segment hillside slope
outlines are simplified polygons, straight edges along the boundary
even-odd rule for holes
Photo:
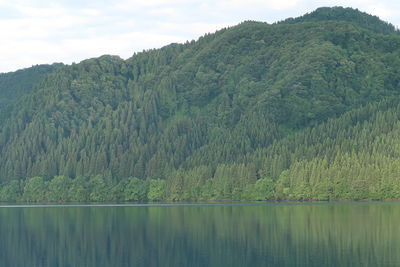
[[[10,103],[14,101],[23,95],[32,91],[35,86],[49,74],[53,72],[53,71],[62,64],[54,64],[52,65],[40,65],[34,66],[30,68],[19,70],[15,72],[5,73],[0,73],[0,110],[5,106]]]
[[[21,199],[29,201],[54,200],[152,200],[243,199],[254,200],[277,199],[336,199],[395,198],[400,192],[383,194],[384,188],[399,181],[396,174],[382,182],[378,175],[365,177],[361,171],[368,168],[379,171],[397,167],[396,128],[398,118],[397,103],[400,98],[400,35],[388,24],[355,10],[339,8],[323,8],[303,17],[272,25],[249,21],[184,44],[172,44],[163,48],[140,53],[127,60],[114,56],[106,56],[59,68],[43,80],[38,88],[8,106],[7,113],[0,118],[0,180],[4,182],[2,194],[4,200]],[[347,187],[348,191],[340,191],[337,186]]]

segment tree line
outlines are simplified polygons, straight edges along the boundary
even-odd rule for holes
[[[97,201],[216,200],[320,200],[397,198],[397,141],[396,136],[400,79],[400,35],[391,26],[357,10],[334,8],[317,10],[309,16],[272,25],[250,21],[203,36],[196,41],[145,51],[125,60],[115,56],[104,56],[68,66],[36,67],[20,79],[13,75],[0,76],[0,88],[8,88],[0,98],[6,104],[0,111],[0,179],[3,200],[46,201]],[[135,197],[129,196],[128,186],[141,188]],[[65,192],[80,191],[81,195],[65,193],[60,200],[59,185]],[[10,98],[12,80],[19,91]],[[157,195],[151,190],[158,187]]]

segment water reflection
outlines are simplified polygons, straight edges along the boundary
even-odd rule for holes
[[[129,266],[216,266],[220,267],[247,266],[400,266],[400,205],[389,204],[375,205],[326,205],[202,206],[74,207],[0,208],[0,266]]]

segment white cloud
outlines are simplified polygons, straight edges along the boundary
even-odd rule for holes
[[[101,10],[92,8],[87,8],[80,10],[80,13],[84,15],[91,16],[98,16],[102,15],[103,12]]]
[[[231,1],[226,1],[228,6],[230,6],[236,8],[244,8],[242,7],[249,8],[267,8],[275,10],[284,10],[296,7],[299,4],[300,0],[235,0]]]
[[[200,3],[203,1],[195,0],[141,0],[122,0],[115,3],[112,5],[112,9],[116,10],[129,11],[134,11],[152,8],[165,7],[181,6],[183,4],[193,4]]]
[[[390,22],[399,17],[400,13],[400,4],[396,9],[388,7],[381,3],[376,3],[378,4],[372,4],[367,7],[365,11],[368,13],[370,13],[376,15],[382,19]]]
[[[16,9],[25,17],[54,17],[58,16],[63,15],[67,12],[67,9],[58,7],[54,7],[44,8],[43,7],[39,8],[30,6],[18,5],[17,4]]]
[[[156,9],[152,9],[147,12],[149,14],[158,16],[162,15],[163,16],[173,16],[179,14],[179,10],[175,8],[158,8]]]

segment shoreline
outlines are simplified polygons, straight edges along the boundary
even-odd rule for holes
[[[396,199],[397,200],[373,201],[337,201],[333,202],[323,201],[303,201],[301,202],[297,201],[292,202],[288,201],[272,202],[228,202],[224,201],[212,202],[170,202],[136,203],[129,202],[127,203],[115,203],[105,202],[101,203],[97,202],[87,203],[3,203],[5,204],[0,203],[0,208],[46,208],[69,207],[191,207],[224,206],[303,206],[312,205],[319,206],[317,205],[325,206],[348,205],[393,205],[400,204],[400,200]]]

